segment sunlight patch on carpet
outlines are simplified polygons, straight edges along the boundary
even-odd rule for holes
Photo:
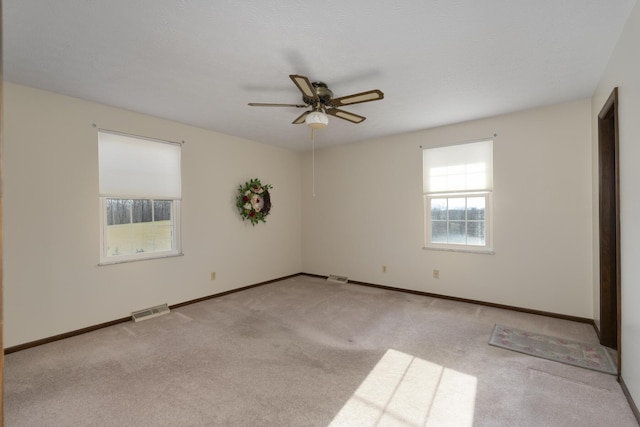
[[[393,349],[389,349],[332,421],[330,427],[343,426],[387,425],[398,426],[442,426],[471,427],[473,423],[477,381],[476,377],[465,374]]]
[[[496,324],[488,344],[498,347],[554,361],[616,375],[617,371],[613,361],[604,347],[598,344],[588,344],[536,333],[529,332]]]

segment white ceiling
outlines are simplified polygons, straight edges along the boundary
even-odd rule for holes
[[[386,99],[342,108],[368,118],[358,125],[331,117],[329,127],[316,134],[316,147],[347,143],[590,97],[636,0],[414,0],[397,2],[386,0],[267,1],[263,0],[104,0],[3,0],[4,54],[5,80],[177,121],[260,142],[298,150],[310,149],[308,127],[290,124],[303,110],[292,108],[262,108],[246,106],[248,102],[300,103],[302,97],[287,75],[299,73],[328,84],[336,97],[372,89],[382,89]]]

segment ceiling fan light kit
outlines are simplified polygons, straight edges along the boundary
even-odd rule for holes
[[[306,115],[305,122],[310,128],[315,129],[320,129],[326,127],[328,124],[328,117],[325,113],[318,111],[313,111]]]
[[[306,76],[298,75],[289,75],[290,78],[301,93],[303,104],[248,103],[250,106],[271,107],[283,107],[310,108],[295,119],[291,124],[299,124],[306,123],[311,129],[320,129],[328,126],[328,114],[353,123],[360,123],[366,119],[365,117],[336,108],[345,105],[350,105],[384,99],[384,93],[377,89],[345,96],[337,98],[333,98],[333,93],[324,82],[317,81],[312,83]]]

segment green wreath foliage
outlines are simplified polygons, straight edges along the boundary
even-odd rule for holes
[[[271,208],[271,203],[269,190],[273,188],[270,184],[262,184],[259,179],[255,178],[238,187],[238,195],[236,201],[236,205],[243,220],[249,220],[254,227],[258,222],[266,222],[265,218],[269,215]]]

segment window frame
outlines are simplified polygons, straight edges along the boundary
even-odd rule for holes
[[[451,251],[481,253],[488,253],[493,254],[492,233],[493,229],[492,198],[492,191],[471,191],[470,192],[424,193],[425,231],[425,244],[424,249],[429,249]],[[485,228],[485,245],[432,242],[432,222],[430,204],[431,199],[454,198],[468,198],[471,197],[485,197],[485,218],[484,222]],[[469,221],[465,218],[465,223]]]
[[[128,262],[182,256],[181,207],[181,154],[182,144],[174,142],[101,129],[98,129],[98,145],[101,146],[100,138],[102,134],[111,134],[117,137],[123,137],[141,141],[174,145],[178,147],[176,168],[174,169],[177,173],[173,175],[177,179],[178,187],[173,187],[176,191],[174,195],[150,194],[135,194],[129,191],[118,191],[112,192],[104,191],[102,185],[102,175],[101,168],[103,164],[100,158],[100,148],[99,152],[99,173],[100,188],[98,196],[99,201],[100,243],[99,265],[109,265]],[[108,226],[108,199],[123,200],[150,200],[153,206],[153,201],[171,201],[171,250],[157,250],[121,255],[108,255],[107,238]],[[152,223],[156,221],[153,214],[150,221],[144,221],[144,223]],[[143,224],[134,222],[131,216],[129,225]],[[112,164],[105,163],[108,171]]]
[[[488,254],[494,254],[493,245],[493,155],[494,137],[458,143],[433,147],[427,147],[423,148],[423,207],[424,211],[423,224],[425,228],[423,235],[424,241],[423,249],[428,250],[434,250],[477,253]],[[430,191],[427,187],[425,152],[432,149],[444,148],[479,143],[490,142],[491,142],[490,150],[491,154],[488,159],[490,166],[487,173],[491,174],[486,177],[487,188],[454,189],[443,189],[439,191]],[[462,198],[477,197],[480,196],[485,197],[485,245],[433,242],[432,239],[432,223],[431,200],[441,198]]]
[[[172,203],[172,224],[173,228],[172,239],[172,249],[138,253],[123,255],[108,255],[107,238],[107,199],[134,200],[162,200],[160,199],[153,199],[134,197],[130,198],[114,197],[106,197],[99,197],[100,207],[100,261],[99,265],[107,265],[144,260],[155,259],[179,256],[182,256],[181,238],[180,215],[181,205],[180,200],[176,199],[170,200]]]

